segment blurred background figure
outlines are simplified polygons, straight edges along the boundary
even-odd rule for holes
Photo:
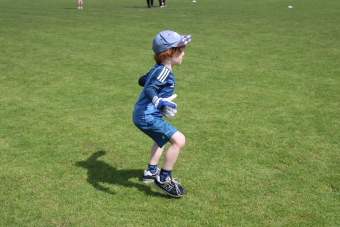
[[[165,7],[168,5],[165,4],[165,0],[159,0],[159,3],[160,7]]]
[[[149,8],[155,8],[153,5],[154,0],[146,0],[148,7]]]
[[[83,2],[82,0],[78,0],[78,9],[82,9],[83,7],[82,8]]]

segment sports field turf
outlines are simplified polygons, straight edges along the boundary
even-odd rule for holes
[[[340,72],[339,68],[340,50],[340,1],[304,0],[197,0],[196,4],[189,0],[166,0],[168,7],[148,9],[144,0],[125,1],[111,0],[84,0],[84,10],[77,10],[77,2],[68,0],[0,0],[0,226],[216,226],[340,226]],[[182,65],[175,68],[178,113],[170,122],[186,136],[187,143],[176,164],[173,175],[180,178],[187,194],[179,199],[171,198],[140,181],[147,164],[152,142],[131,123],[131,112],[141,89],[136,81],[153,66],[151,41],[158,32],[168,29],[174,30],[181,34],[192,34],[193,39],[186,49]]]

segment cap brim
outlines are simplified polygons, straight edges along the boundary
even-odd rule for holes
[[[181,35],[181,39],[182,38],[180,42],[174,45],[174,47],[178,47],[185,46],[191,41],[192,37],[192,35]]]

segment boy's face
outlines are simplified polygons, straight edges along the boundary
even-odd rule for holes
[[[172,65],[180,65],[182,61],[184,54],[185,56],[184,49],[186,47],[181,47],[177,52],[176,50],[175,56],[170,60]]]

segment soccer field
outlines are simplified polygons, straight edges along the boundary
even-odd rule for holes
[[[340,1],[302,0],[222,0],[165,0],[168,7],[148,9],[145,1],[84,0],[83,10],[77,10],[77,1],[63,0],[0,0],[0,226],[213,226],[340,226],[340,63]],[[194,37],[187,47],[182,65],[174,68],[178,109],[177,115],[168,121],[186,136],[186,148],[181,152],[172,175],[180,179],[188,194],[179,199],[172,198],[157,190],[150,184],[142,184],[141,177],[148,164],[150,146],[154,143],[133,125],[131,118],[133,106],[141,90],[137,80],[153,67],[152,39],[158,32],[170,29],[182,34],[190,34]]]

